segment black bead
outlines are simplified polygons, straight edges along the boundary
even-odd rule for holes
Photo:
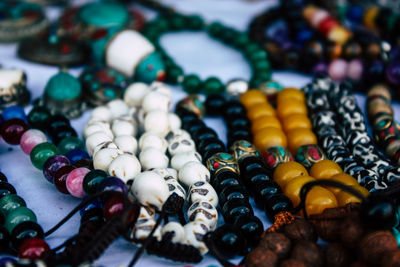
[[[240,179],[239,175],[235,173],[230,170],[223,170],[219,172],[212,178],[211,183],[218,194],[226,187],[233,185],[240,185],[239,179]]]
[[[186,114],[182,116],[181,117],[182,125],[183,125],[189,122],[194,121],[198,121],[200,120],[198,116],[196,114],[192,113],[187,113],[189,114]]]
[[[272,180],[268,180],[270,181],[261,182],[257,184],[257,187],[254,187],[255,195],[255,200],[256,204],[259,208],[264,209],[267,204],[267,203],[271,197],[282,192],[280,187],[277,183]]]
[[[81,224],[85,223],[89,221],[94,221],[98,220],[100,221],[104,220],[103,211],[103,209],[98,207],[94,207],[96,208],[92,208],[84,212],[81,217]]]
[[[3,196],[11,194],[16,194],[16,190],[15,189],[12,185],[7,182],[0,182],[0,200]]]
[[[62,125],[70,125],[70,123],[69,119],[64,116],[60,114],[56,114],[56,115],[50,117],[48,123],[48,128],[50,129],[58,127]]]
[[[205,102],[206,112],[207,115],[210,116],[217,116],[221,115],[221,112],[223,107],[225,103],[225,99],[222,96],[218,95],[212,95],[208,96]]]
[[[6,176],[1,172],[0,173],[0,181],[5,182],[9,181],[8,180]]]
[[[223,142],[217,138],[208,138],[203,140],[198,144],[197,148],[199,152],[199,153],[203,155],[206,151],[210,150],[214,150],[216,149],[220,150],[225,151],[225,146]]]
[[[228,186],[222,189],[222,190],[219,195],[219,204],[222,206],[228,201],[235,198],[247,200],[248,202],[248,194],[241,185],[232,185],[232,186]]]
[[[235,100],[233,101],[227,101],[224,108],[223,109],[224,111],[223,116],[225,119],[226,120],[233,119],[244,114],[246,114],[246,110],[243,105],[239,102]]]
[[[263,225],[260,219],[255,216],[242,216],[235,219],[234,224],[242,233],[246,238],[249,244],[253,247],[257,245],[261,235],[263,232]]]
[[[256,192],[260,190],[260,188],[264,188],[261,186],[265,185],[266,181],[268,183],[273,181],[270,177],[266,172],[263,172],[257,173],[255,171],[253,176],[252,173],[250,173],[245,182],[245,183],[249,185],[249,190],[253,191],[251,192]]]
[[[27,117],[27,119],[31,128],[35,128],[43,130],[45,130],[47,126],[47,123],[51,115],[48,109],[44,107],[34,107],[29,113]]]
[[[196,131],[191,134],[191,136],[195,142],[196,143],[200,143],[202,140],[207,139],[214,138],[218,138],[218,136],[214,130],[210,128],[206,127],[208,128],[200,128]]]
[[[389,229],[395,226],[396,222],[396,216],[395,209],[392,203],[380,201],[373,198],[363,203],[362,208],[362,215],[367,223],[372,227],[382,229]]]
[[[44,238],[44,233],[42,227],[38,224],[34,222],[30,221],[26,221],[17,225],[13,230],[11,234],[12,245],[14,249],[18,250],[19,246],[27,239],[34,238]]]
[[[240,216],[253,216],[254,214],[253,210],[250,204],[247,200],[234,198],[225,203],[222,208],[222,213],[225,219],[225,221],[229,222],[233,222],[235,218],[239,217]]]
[[[202,128],[205,128],[206,126],[203,121],[199,120],[194,120],[187,123],[183,124],[182,123],[182,128],[187,131],[191,134],[196,131]]]
[[[50,130],[49,133],[55,145],[58,145],[61,141],[63,139],[66,137],[71,136],[75,136],[76,138],[77,134],[76,132],[71,126],[67,125],[63,125],[61,126],[55,127]]]
[[[0,248],[2,251],[3,252],[9,248],[10,240],[10,235],[7,229],[2,225],[0,225]]]
[[[234,226],[230,224],[225,224],[216,229],[215,231],[208,234],[204,237],[207,245],[211,241],[217,249],[219,253],[223,254],[226,257],[232,257],[239,254],[242,255],[247,252],[247,244],[246,239],[240,231]]]
[[[267,169],[265,167],[265,163],[260,158],[256,157],[246,157],[239,162],[239,166],[241,173],[241,174],[245,175],[250,172],[256,169],[261,171],[263,170],[267,171]]]
[[[289,198],[282,194],[276,194],[271,196],[266,204],[265,209],[266,214],[271,221],[273,221],[275,215],[283,211],[289,211],[293,208],[291,200]]]
[[[226,121],[227,125],[229,129],[234,129],[238,127],[242,127],[245,128],[250,129],[251,125],[251,123],[250,121],[245,114],[242,114],[242,116],[234,118],[235,119]]]

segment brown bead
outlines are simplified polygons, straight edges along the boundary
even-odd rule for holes
[[[364,224],[363,224],[358,216],[350,216],[346,218],[345,218],[342,223],[341,223],[339,232],[340,238],[344,246],[348,248],[356,248],[361,240],[365,233],[365,229]]]
[[[367,58],[372,60],[377,59],[380,57],[381,53],[381,49],[379,44],[377,43],[372,43],[372,42],[367,46],[366,51],[366,53],[365,54]]]
[[[304,240],[309,241],[316,241],[318,237],[315,229],[313,224],[310,223],[303,219],[296,219],[295,221],[290,224],[284,226],[284,230],[283,228],[284,233],[291,241],[295,241],[295,242]]]
[[[335,219],[330,219],[326,220],[320,220],[315,222],[314,224],[319,237],[326,241],[331,242],[338,241],[339,239],[338,233],[340,228],[340,224],[341,220]]]
[[[357,261],[353,263],[349,266],[352,267],[368,267],[368,265],[361,261]]]
[[[342,244],[338,243],[332,243],[328,245],[328,246],[325,253],[327,261],[326,262],[326,266],[329,267],[339,267],[348,266],[350,262],[350,255],[348,251]]]
[[[282,259],[286,257],[290,251],[291,247],[291,243],[290,239],[285,236],[284,234],[271,232],[272,233],[266,233],[261,240],[259,244],[259,246],[263,247],[272,251],[276,253],[279,259]]]
[[[294,247],[291,253],[291,257],[298,260],[302,261],[308,266],[312,267],[316,267],[323,266],[324,262],[324,255],[322,250],[315,242],[309,241],[299,241]]]
[[[302,261],[294,259],[287,259],[283,261],[282,262],[279,266],[282,267],[307,267]]]
[[[385,254],[383,258],[382,267],[400,267],[400,249],[398,249],[393,251],[392,251]]]
[[[273,267],[277,266],[278,262],[278,258],[277,254],[270,250],[260,247],[258,247],[254,249],[246,256],[245,265],[245,266],[250,267]]]
[[[360,251],[363,261],[369,264],[374,265],[380,265],[383,259],[384,254],[397,249],[397,243],[394,237],[391,232],[387,231],[375,231],[365,236],[361,242],[360,247]]]
[[[377,84],[373,86],[370,89],[367,94],[367,98],[379,97],[385,99],[389,102],[391,102],[391,96],[390,89],[384,84]]]
[[[361,56],[362,50],[361,46],[356,42],[354,41],[348,41],[343,47],[343,57],[344,55],[345,59],[351,60],[350,59],[358,58]]]

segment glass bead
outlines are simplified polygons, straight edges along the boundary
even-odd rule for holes
[[[238,174],[229,170],[221,170],[221,171],[214,175],[212,179],[211,178],[211,182],[213,186],[216,190],[218,194],[226,187],[232,185],[240,185],[239,180],[240,178]]]
[[[179,66],[173,65],[175,66],[172,66],[168,67],[166,71],[167,75],[167,81],[170,83],[175,84],[179,82],[180,82],[181,79],[183,79],[184,72],[183,71]]]
[[[78,149],[69,150],[71,151],[67,152],[65,156],[69,159],[72,164],[73,164],[77,161],[83,159],[90,159],[90,157],[88,153],[82,149],[76,148]]]
[[[58,150],[59,150],[61,154],[65,155],[68,152],[74,149],[76,149],[78,148],[83,150],[84,149],[84,145],[80,138],[79,138],[75,136],[68,136],[64,138],[63,138],[59,144],[58,145]]]
[[[113,216],[120,214],[124,209],[124,198],[120,195],[115,195],[113,196],[112,196],[105,201],[103,211],[104,209],[104,217],[106,220],[110,220]]]
[[[44,238],[44,234],[43,230],[41,226],[35,222],[30,221],[26,221],[17,225],[14,229],[11,234],[11,239],[13,248],[17,250],[25,240],[33,238]]]
[[[5,219],[5,223],[4,225],[9,232],[9,233],[13,233],[12,232],[15,227],[23,222],[28,221],[37,222],[36,216],[35,215],[32,210],[26,207],[22,206],[20,206],[9,213]]]
[[[18,257],[22,259],[28,259],[32,260],[39,259],[47,252],[51,250],[50,249],[49,245],[42,239],[38,238],[31,238],[33,239],[29,239],[22,243],[19,249],[18,253]]]
[[[55,155],[51,157],[44,163],[43,168],[43,173],[45,177],[49,182],[53,183],[53,179],[55,174],[57,170],[64,166],[69,165],[70,165],[70,161],[65,156],[59,155]]]
[[[66,179],[66,187],[69,193],[74,196],[78,198],[82,198],[86,195],[83,189],[83,181],[86,174],[90,172],[90,170],[86,168],[76,168],[69,173]]]
[[[270,127],[266,127],[257,132],[254,136],[254,144],[258,149],[259,151],[263,151],[271,147],[277,146],[286,147],[287,145],[287,141],[286,136],[282,130],[276,128]]]
[[[64,116],[60,114],[57,114],[50,117],[47,124],[47,131],[52,131],[59,127],[66,126],[70,126],[70,122],[69,119]]]
[[[250,120],[255,124],[255,120],[261,117],[268,116],[275,116],[275,110],[270,104],[266,103],[260,103],[262,104],[257,104],[253,105],[247,109],[247,115]]]
[[[222,254],[227,257],[232,257],[239,254],[245,254],[247,251],[247,240],[241,232],[234,225],[228,224],[224,224],[218,228],[213,232],[204,236],[207,238],[211,235],[212,240],[215,245]]]
[[[230,147],[232,146],[234,142],[242,140],[248,141],[252,141],[252,135],[250,131],[247,127],[236,127],[232,129],[231,128],[228,134],[228,142],[227,146]]]
[[[267,100],[264,94],[260,91],[256,89],[252,89],[250,90],[249,90],[245,93],[241,95],[240,100],[241,103],[248,109],[252,106],[258,104],[263,104],[267,103]]]
[[[203,140],[213,138],[217,138],[218,136],[214,130],[210,128],[199,128],[198,130],[192,133],[191,132],[191,136],[196,143],[200,143]]]
[[[232,120],[230,120],[226,121],[228,128],[228,130],[233,129],[237,127],[241,127],[245,128],[250,129],[251,125],[251,123],[247,117],[248,116],[243,115],[238,117],[237,117]]]
[[[322,213],[325,209],[330,208],[334,208],[338,207],[337,199],[333,193],[327,189],[324,188],[320,186],[314,186],[308,193],[306,197],[305,204],[307,214],[309,215]]]
[[[343,172],[339,165],[333,161],[329,160],[323,160],[316,163],[311,167],[310,171],[310,175],[316,179],[328,179],[337,174],[341,174]]]
[[[98,208],[102,209],[103,205],[101,203],[99,199],[94,199],[85,205],[85,206],[81,208],[79,212],[81,217],[82,215],[92,209],[98,209]],[[84,198],[83,201],[84,201],[88,198]]]
[[[208,95],[216,95],[221,94],[224,92],[225,88],[224,84],[217,78],[215,77],[209,77],[211,78],[206,79],[203,84],[202,86],[205,94]]]
[[[277,182],[283,189],[288,182],[296,177],[301,176],[307,176],[308,174],[307,170],[299,163],[292,161],[288,162],[286,162],[279,165],[275,170],[273,174],[273,178],[275,182]]]
[[[297,207],[300,203],[300,192],[302,188],[303,185],[307,183],[315,180],[313,177],[309,176],[298,176],[289,181],[288,181],[283,190],[283,193],[291,200],[294,207]]]
[[[30,154],[33,148],[37,145],[42,143],[47,142],[47,138],[45,134],[41,131],[36,129],[29,129],[21,136],[20,143],[21,148],[25,154],[31,155]]]
[[[246,175],[251,172],[255,170],[261,170],[261,172],[265,171],[266,173],[265,165],[261,159],[257,157],[253,156],[249,157],[247,157],[243,159],[239,162],[240,170],[241,174]]]
[[[210,116],[219,116],[222,112],[222,108],[223,108],[225,104],[225,100],[223,96],[219,95],[209,95],[206,99],[205,104],[206,110],[206,114]]]
[[[227,102],[226,100],[225,107],[222,109],[223,113],[223,117],[227,120],[233,119],[239,116],[243,116],[244,113],[246,113],[246,109],[245,108],[239,101],[235,100],[228,100]]]
[[[16,119],[11,119],[6,121],[2,123],[0,131],[1,135],[5,141],[9,144],[16,145],[20,143],[21,136],[27,131],[29,127],[28,126],[23,120],[15,118]]]
[[[265,181],[258,184],[258,188],[255,188],[255,202],[258,207],[262,209],[264,209],[267,203],[269,198],[282,192],[281,189],[277,183],[271,180],[267,180],[269,181]]]
[[[15,194],[10,194],[5,196],[0,199],[0,211],[3,215],[6,218],[8,214],[14,210],[19,207],[26,207],[26,203],[25,202],[22,198]]]
[[[252,171],[246,175],[246,184],[248,184],[248,188],[252,191],[250,192],[255,192],[259,191],[261,185],[265,183],[263,182],[271,182],[272,180],[273,179],[269,177],[268,173],[264,171],[260,172],[256,171],[258,170],[254,170]]]
[[[3,251],[9,249],[10,237],[10,235],[7,230],[3,225],[0,225],[0,247]],[[2,266],[2,261],[0,258],[0,266]]]
[[[12,194],[16,194],[16,190],[15,189],[12,185],[7,182],[0,181],[0,199],[4,197],[5,196]]]
[[[77,168],[83,167],[87,168],[91,170],[94,169],[93,162],[91,159],[81,159],[77,161],[72,165],[75,166]]]
[[[247,241],[250,245],[254,247],[258,242],[260,237],[263,232],[263,225],[260,219],[254,216],[246,217],[248,216],[243,216],[236,218],[234,224],[241,232],[247,239]]]
[[[51,157],[55,155],[59,154],[57,147],[55,145],[48,142],[44,142],[35,146],[32,150],[30,154],[30,158],[32,163],[37,169],[42,170],[43,168],[44,163]]]
[[[46,128],[47,124],[48,121],[51,116],[49,110],[43,107],[35,107],[29,112],[28,116],[28,120],[29,124],[32,128],[35,128],[43,130]]]
[[[128,190],[126,185],[120,178],[111,176],[101,181],[98,187],[99,192],[112,191],[121,192],[119,193],[127,194]]]
[[[225,203],[222,208],[222,213],[224,217],[226,222],[233,222],[235,218],[239,217],[240,216],[253,216],[254,214],[253,210],[251,206],[247,200],[234,198]]]
[[[184,91],[190,94],[198,93],[200,89],[201,81],[199,77],[195,75],[191,74],[193,75],[186,75],[183,80],[182,85],[184,89]]]
[[[207,151],[217,149],[222,149],[222,152],[225,151],[225,146],[222,141],[216,138],[208,138],[210,139],[205,139],[200,142],[197,147],[197,148],[200,153],[200,154],[204,154]]]
[[[292,203],[291,202],[289,198],[282,194],[276,194],[269,198],[266,204],[265,208],[265,212],[270,221],[274,221],[274,216],[281,212],[285,211],[289,211],[293,209]]]
[[[281,164],[286,162],[293,161],[295,160],[289,150],[281,146],[274,146],[266,149],[262,154],[263,157],[268,168],[273,169],[273,170]]]
[[[108,175],[105,171],[101,170],[91,170],[90,172],[85,175],[83,182],[83,189],[86,194],[90,195],[94,194],[98,192],[98,187],[99,185]]]
[[[27,117],[23,108],[19,106],[8,106],[10,107],[6,107],[2,112],[3,119],[6,121],[15,118],[23,120],[26,124],[27,122]]]
[[[243,199],[248,201],[248,195],[246,191],[244,190],[242,186],[238,185],[233,185],[231,186],[225,187],[221,192],[218,197],[219,197],[219,201],[220,205],[223,205],[228,201],[235,198]]]
[[[49,134],[51,137],[54,143],[54,144],[58,145],[61,141],[67,137],[72,137],[70,136],[76,137],[77,135],[76,131],[70,126],[61,126],[53,129],[49,132]]]
[[[69,173],[75,169],[75,167],[71,165],[67,165],[62,167],[55,172],[53,182],[56,187],[60,192],[65,194],[69,194],[69,192],[67,189],[66,184],[66,180]]]
[[[6,176],[5,177],[4,173],[0,172],[0,182],[7,182],[8,180]]]

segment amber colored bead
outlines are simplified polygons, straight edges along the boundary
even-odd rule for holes
[[[279,129],[283,128],[282,127],[280,121],[275,116],[271,116],[265,115],[267,116],[262,116],[256,119],[252,122],[252,133],[254,134],[260,130],[267,127],[271,127]]]
[[[357,180],[350,175],[343,173],[339,173],[329,178],[332,180],[343,183],[344,184],[349,186],[358,185],[358,184]],[[336,195],[343,190],[340,189],[335,187],[328,187],[328,189],[334,193]]]
[[[337,199],[333,193],[327,189],[324,188],[320,186],[315,186],[308,192],[305,203],[306,211],[308,215],[314,214],[318,214],[322,213],[325,209],[330,208],[334,208],[338,207]]]
[[[280,92],[278,93],[277,100],[277,105],[285,103],[288,99],[295,99],[303,102],[304,104],[305,100],[305,96],[304,94],[301,90],[294,88],[285,88]]]
[[[247,115],[250,120],[253,121],[261,117],[266,116],[275,116],[275,110],[271,105],[267,103],[262,103],[264,104],[258,104],[254,105],[247,109]]]
[[[344,206],[350,203],[360,203],[363,201],[354,195],[349,193],[349,192],[342,190],[336,195],[339,206]],[[369,191],[365,188],[359,185],[353,185],[352,188],[360,192],[363,196],[367,197],[369,195]]]
[[[304,145],[308,145],[317,144],[317,138],[311,129],[297,128],[287,132],[288,146],[289,149],[294,156],[300,147]]]
[[[368,7],[364,14],[363,23],[365,26],[371,29],[376,29],[375,20],[379,12],[379,8],[376,6],[370,6],[372,7]]]
[[[311,129],[312,127],[311,123],[308,117],[309,116],[307,116],[303,114],[292,114],[282,119],[282,126],[284,131],[287,132],[294,129],[299,128],[307,129]]]
[[[277,115],[281,120],[285,118],[290,115],[297,114],[307,115],[307,108],[304,102],[303,101],[292,98],[293,99],[289,99],[282,103],[278,104],[276,112],[277,112]]]
[[[300,203],[300,192],[301,190],[303,185],[307,183],[316,180],[312,177],[310,176],[306,176],[302,175],[304,176],[298,176],[287,182],[284,188],[283,193],[291,200],[294,207],[298,206]]]
[[[240,101],[247,109],[256,104],[262,104],[267,103],[267,100],[265,95],[260,91],[256,89],[253,89],[249,90],[245,93],[241,95],[240,100]]]
[[[19,144],[22,135],[27,131],[29,127],[28,126],[24,121],[20,119],[15,118],[6,121],[2,123],[0,130],[1,135],[5,141],[9,144],[15,145]]]
[[[328,39],[332,41],[337,43],[342,44],[346,43],[351,36],[351,35],[350,31],[339,25],[335,25],[329,32],[328,35]]]
[[[275,170],[273,174],[273,177],[274,181],[278,183],[283,189],[285,186],[288,182],[296,177],[301,176],[307,176],[308,174],[307,170],[299,163],[290,161],[291,162],[286,162],[279,165]]]
[[[257,132],[254,137],[254,145],[261,151],[263,151],[270,147],[277,146],[286,147],[287,145],[287,141],[286,136],[282,130],[272,127],[266,127]]]
[[[331,160],[323,160],[316,163],[311,167],[310,171],[310,175],[316,179],[328,179],[335,175],[339,174],[343,172],[341,168],[338,164]]]

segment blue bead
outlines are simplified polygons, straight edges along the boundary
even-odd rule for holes
[[[308,28],[305,28],[301,30],[296,34],[296,43],[301,44],[299,45],[303,44],[309,40],[314,36],[314,31]]]
[[[80,210],[80,214],[81,216],[86,212],[92,209],[97,208],[101,208],[101,209],[103,208],[101,202],[97,199],[94,200],[90,202],[81,209]]]
[[[7,263],[15,263],[18,261],[14,258],[5,256],[6,257],[1,257],[0,260],[0,267],[5,267]]]
[[[10,106],[4,109],[2,113],[3,119],[6,120],[17,118],[23,120],[27,123],[27,117],[23,108],[19,106],[13,105],[15,106]]]
[[[349,8],[346,14],[347,18],[354,23],[359,23],[361,22],[363,18],[364,10],[362,6],[360,6],[354,5]]]
[[[111,176],[103,180],[99,185],[99,192],[110,191],[115,191],[120,192],[124,194],[127,194],[127,187],[126,185],[120,178]]]
[[[90,158],[89,154],[85,151],[81,149],[74,149],[70,151],[65,155],[70,161],[72,165],[73,164],[77,161],[83,159],[90,159]]]

